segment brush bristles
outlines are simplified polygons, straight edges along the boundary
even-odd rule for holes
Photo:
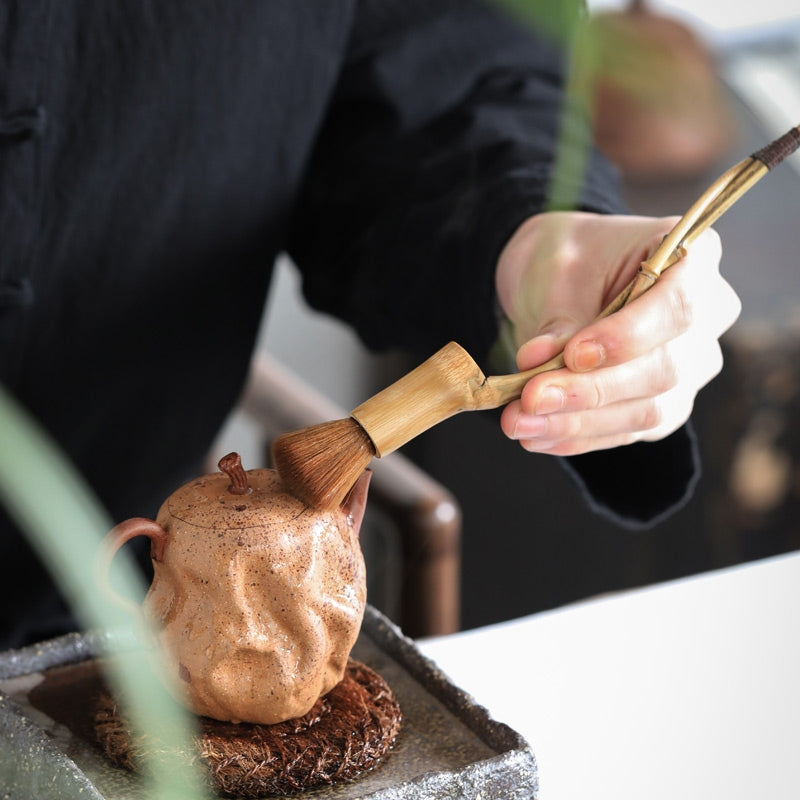
[[[318,508],[331,508],[339,506],[375,454],[375,448],[363,428],[353,418],[331,421],[282,435],[275,440],[272,447],[272,460],[285,486],[289,492],[310,506]]]

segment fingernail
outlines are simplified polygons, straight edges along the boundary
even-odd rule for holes
[[[513,439],[518,439],[535,438],[541,436],[547,428],[548,424],[546,417],[526,414],[521,414],[517,417],[512,436]]]
[[[596,342],[592,341],[586,341],[579,344],[576,348],[574,354],[574,363],[577,370],[582,371],[586,371],[594,369],[600,366],[605,359],[605,352],[602,346]]]
[[[547,385],[541,392],[539,396],[534,410],[537,415],[544,415],[554,413],[559,411],[564,407],[566,398],[564,391],[560,387],[553,385]]]

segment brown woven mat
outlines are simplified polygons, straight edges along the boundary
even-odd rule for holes
[[[377,673],[360,662],[350,659],[344,678],[303,717],[272,725],[238,724],[221,722],[205,717],[199,718],[200,731],[195,740],[200,756],[207,766],[212,785],[220,794],[231,797],[252,798],[288,794],[313,787],[350,780],[366,770],[374,768],[392,745],[400,729],[401,711],[391,689]],[[99,694],[95,723],[96,736],[109,758],[118,766],[133,770],[147,747],[146,736],[132,741],[115,702],[107,690]]]

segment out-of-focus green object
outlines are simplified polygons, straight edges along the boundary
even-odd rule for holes
[[[113,524],[80,476],[51,439],[0,385],[0,499],[50,571],[55,581],[86,627],[110,632],[112,648],[115,634],[126,641],[125,657],[113,660],[117,667],[108,676],[115,693],[123,703],[134,733],[145,731],[154,745],[144,763],[144,773],[149,783],[148,796],[156,800],[201,799],[209,797],[203,778],[190,759],[195,750],[191,737],[193,722],[191,717],[173,702],[151,666],[155,653],[145,653],[142,648],[130,647],[132,620],[98,594],[92,576],[92,568],[99,541]],[[130,558],[121,552],[115,579],[120,590],[134,597],[143,595],[142,581]]]
[[[566,67],[566,79],[565,94],[552,175],[545,210],[571,210],[578,206],[592,141],[590,120],[594,77],[596,71],[597,49],[590,35],[589,18],[585,0],[495,0],[499,5],[539,35],[550,39],[563,50]]]
[[[727,155],[737,138],[737,127],[712,51],[688,24],[653,9],[647,0],[629,0],[619,8],[589,12],[583,0],[495,0],[521,22],[562,47],[569,62],[566,98],[573,112],[564,114],[549,208],[568,208],[571,199],[578,201],[573,185],[580,178],[589,144],[582,155],[577,139],[581,127],[573,123],[575,110],[589,121],[593,141],[625,175],[638,180],[691,177],[701,174]]]
[[[569,43],[580,21],[585,18],[588,12],[585,0],[495,0],[523,23],[532,27],[540,33],[563,43]]]

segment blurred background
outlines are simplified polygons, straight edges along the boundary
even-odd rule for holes
[[[705,471],[692,501],[672,518],[643,533],[621,529],[583,507],[570,480],[552,458],[528,455],[502,436],[493,413],[459,415],[412,441],[401,452],[453,492],[463,512],[461,555],[461,628],[470,628],[552,608],[595,595],[670,579],[800,549],[800,156],[796,153],[731,209],[715,226],[723,240],[723,272],[742,298],[744,313],[724,339],[725,370],[699,397],[694,418]],[[800,0],[760,0],[756,3],[697,0],[639,3],[594,1],[587,4],[609,48],[601,48],[594,117],[597,140],[620,167],[631,212],[656,215],[681,214],[721,172],[800,122]],[[347,328],[306,308],[293,264],[283,259],[272,289],[259,347],[348,411],[411,367],[399,355],[370,355]],[[238,449],[250,467],[261,458],[245,421],[235,413],[220,436],[219,449]],[[652,71],[635,68],[640,53],[656,54]]]

